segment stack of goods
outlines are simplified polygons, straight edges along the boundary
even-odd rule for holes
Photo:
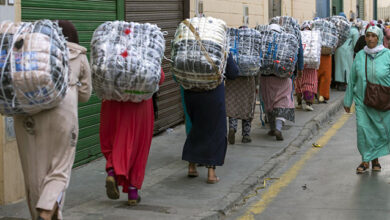
[[[260,32],[261,42],[261,56],[262,60],[260,69],[262,75],[275,75],[282,78],[289,77],[292,75],[295,69],[295,64],[296,64],[299,45],[297,37],[291,34],[284,32],[283,27],[281,33],[270,29],[265,28]]]
[[[160,28],[155,25],[147,23],[143,24],[133,22],[116,21],[112,22],[106,22],[101,25],[95,30],[91,43],[92,83],[98,97],[102,99],[109,100],[138,102],[149,99],[159,89],[158,85],[161,77],[161,64],[165,48],[165,40]]]
[[[226,23],[224,21],[210,17],[196,17],[189,19],[187,19],[180,23],[176,31],[172,46],[171,59],[173,60],[172,69],[177,81],[182,85],[184,89],[193,89],[210,90],[215,88],[222,82],[224,70],[226,64],[228,48],[227,29]]]
[[[307,28],[311,30],[313,25],[313,21],[311,20],[307,20],[303,22],[301,26],[301,30],[305,30]]]
[[[230,41],[230,49],[239,68],[240,72],[239,76],[253,76],[257,75],[260,65],[261,60],[260,57],[261,45],[260,32],[250,28],[242,28],[240,29],[233,28],[229,29]]]
[[[46,109],[50,109],[57,106],[65,97],[68,85],[69,73],[68,68],[69,54],[65,39],[58,24],[47,20],[40,20],[33,23],[14,23],[6,21],[0,23],[0,88],[0,114],[13,115],[34,114]]]
[[[312,31],[308,30],[304,30],[306,31],[301,31],[303,49],[304,51],[304,62],[305,68],[316,69],[318,69],[320,65],[321,51],[321,45],[322,47],[321,41],[322,41],[321,37],[321,33],[322,32],[314,30]]]
[[[347,39],[349,35],[351,26],[347,19],[345,17],[341,16],[333,16],[326,19],[331,22],[335,25],[337,30],[338,40],[337,47],[339,47],[344,44]]]
[[[324,19],[318,19],[313,22],[313,26],[312,30],[317,30],[321,32],[322,46],[321,54],[327,55],[332,54],[337,46],[338,39],[336,26],[331,22],[328,21]]]
[[[301,40],[300,30],[300,26],[297,20],[289,16],[276,16],[278,17],[273,17],[270,22],[270,24],[278,24],[282,27],[284,28],[287,33],[292,34],[297,37],[298,40]]]

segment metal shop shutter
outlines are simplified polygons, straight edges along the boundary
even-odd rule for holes
[[[165,57],[170,58],[171,47],[170,43],[173,38],[178,24],[185,18],[185,0],[125,0],[125,20],[129,22],[131,21],[136,22],[157,24],[163,31],[167,31],[169,35],[165,35],[166,43]],[[160,132],[183,121],[184,119],[184,115],[181,102],[180,92],[178,84],[174,82],[168,61],[163,61],[163,68],[166,78],[158,93],[158,107],[159,111],[158,118],[155,122],[154,131],[156,133]]]
[[[46,19],[55,20],[64,19],[72,21],[75,25],[78,31],[80,44],[88,49],[89,56],[89,45],[94,30],[103,22],[117,19],[117,0],[83,0],[85,1],[75,0],[21,0],[22,10],[22,20],[27,21],[42,19]],[[79,104],[79,137],[76,154],[75,167],[84,164],[101,156],[99,136],[100,112],[100,100],[93,94],[88,103]]]

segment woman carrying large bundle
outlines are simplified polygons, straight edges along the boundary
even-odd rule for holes
[[[59,105],[52,109],[28,116],[14,116],[15,132],[22,164],[26,188],[27,202],[33,219],[62,219],[62,215],[61,211],[64,205],[65,193],[69,183],[71,171],[73,165],[78,134],[78,102],[87,102],[91,94],[91,76],[90,69],[86,55],[86,48],[79,45],[77,31],[71,22],[63,20],[58,22],[67,40],[67,44],[70,53],[69,62],[70,69],[68,89],[66,95]]]
[[[270,126],[270,130],[267,135],[274,136],[279,141],[283,141],[284,139],[281,131],[284,123],[288,120],[294,122],[295,118],[293,94],[293,84],[291,79],[297,60],[298,64],[298,73],[301,74],[303,67],[303,52],[300,41],[294,35],[285,33],[278,24],[270,24],[269,27],[272,31],[267,34],[267,39],[275,44],[279,42],[279,46],[272,46],[275,51],[271,52],[272,48],[263,48],[263,53],[266,53],[263,63],[267,63],[271,68],[267,70],[261,70],[260,85],[261,98],[264,103],[267,116]],[[281,48],[282,44],[284,44],[285,49],[279,49],[284,52],[288,48],[288,54],[281,55],[277,58],[274,54],[279,55],[275,48]],[[284,39],[275,40],[274,36],[279,36]],[[276,60],[275,59],[284,59],[284,61]],[[266,43],[263,45],[272,45],[267,43]],[[264,51],[270,51],[270,53],[265,52]]]
[[[229,30],[231,51],[233,51],[233,55],[239,68],[239,77],[233,80],[226,79],[226,113],[229,118],[229,127],[228,140],[230,144],[235,144],[235,135],[238,125],[238,119],[242,119],[242,143],[247,143],[251,142],[250,134],[252,121],[254,116],[256,96],[256,82],[258,71],[260,67],[260,33],[256,30],[243,26],[238,29],[232,28]]]
[[[199,175],[196,168],[196,164],[204,164],[208,170],[207,183],[212,184],[216,183],[220,180],[216,175],[215,170],[216,166],[223,166],[227,148],[225,96],[225,91],[223,79],[224,72],[227,77],[233,77],[239,73],[231,55],[226,62],[227,50],[227,38],[226,34],[227,28],[225,23],[221,20],[208,17],[188,19],[182,22],[177,29],[172,46],[173,71],[177,80],[184,87],[184,97],[188,114],[192,123],[192,126],[183,148],[182,159],[189,162],[188,171],[188,177],[196,177]]]
[[[104,23],[96,29],[92,41],[92,54],[91,52],[94,88],[97,94],[102,100],[100,120],[100,138],[101,150],[106,160],[106,194],[111,199],[119,199],[120,195],[118,185],[122,187],[122,191],[128,194],[128,205],[132,206],[138,204],[141,198],[138,193],[142,186],[148,157],[153,135],[154,121],[155,117],[152,97],[164,80],[164,73],[161,67],[162,58],[165,47],[165,41],[162,33],[156,25],[135,23],[131,22],[116,21]]]
[[[375,26],[370,26],[365,33],[367,46],[357,54],[353,63],[346,92],[344,99],[344,107],[346,112],[349,113],[352,104],[354,101],[356,108],[357,132],[357,146],[362,157],[362,162],[357,168],[356,173],[362,173],[368,170],[370,161],[372,162],[372,171],[380,171],[381,167],[378,158],[389,154],[390,130],[389,131],[390,121],[390,99],[389,95],[390,87],[390,50],[383,46],[383,33],[381,29]],[[385,92],[375,94],[367,92],[368,84],[378,84],[386,88]],[[387,108],[381,109],[369,102],[373,98],[386,98],[379,103],[381,108],[385,107]]]

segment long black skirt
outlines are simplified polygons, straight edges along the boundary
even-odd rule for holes
[[[216,88],[217,89],[203,92],[195,92],[187,90],[184,91],[184,97],[187,109],[187,111],[192,123],[192,127],[187,137],[183,150],[182,159],[189,162],[202,164],[212,166],[223,166],[227,148],[227,134],[225,99],[225,92],[223,83]]]

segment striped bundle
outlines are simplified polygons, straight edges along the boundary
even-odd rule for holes
[[[40,20],[32,23],[30,22],[16,23],[5,21],[0,23],[0,114],[13,115],[34,114],[46,109],[50,109],[57,106],[65,96],[67,91],[69,74],[68,64],[69,60],[69,52],[67,48],[65,39],[58,24],[47,20]]]
[[[194,89],[210,90],[216,88],[222,81],[224,77],[223,75],[226,63],[228,50],[227,27],[224,21],[210,17],[203,17],[201,18],[196,17],[189,19],[187,19],[180,23],[176,31],[174,39],[172,43],[171,59],[173,60],[172,65],[172,69],[177,82],[182,85],[184,89]]]
[[[92,81],[94,89],[99,98],[107,100],[140,102],[144,100],[150,99],[159,88],[159,83],[161,76],[161,64],[165,48],[165,42],[163,34],[158,26],[148,23],[142,24],[133,22],[115,21],[102,23],[95,31],[91,43],[91,53]]]

